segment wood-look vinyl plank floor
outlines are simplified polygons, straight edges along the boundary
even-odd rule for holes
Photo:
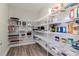
[[[32,45],[28,45],[15,47],[10,48],[10,49],[7,54],[7,56],[47,56],[47,51],[46,51],[41,47],[37,44],[30,44]]]

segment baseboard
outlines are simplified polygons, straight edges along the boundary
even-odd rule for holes
[[[29,43],[24,43],[18,44],[10,45],[10,47],[22,46],[23,45],[35,44],[35,42],[27,42]]]
[[[11,47],[8,47],[3,55],[4,56],[6,56],[10,48]]]

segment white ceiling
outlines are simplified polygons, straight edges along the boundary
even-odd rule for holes
[[[12,3],[8,4],[10,6],[8,7],[12,7],[20,9],[26,9],[24,10],[29,11],[32,12],[30,11],[35,12],[39,12],[40,10],[41,9],[47,6],[49,3]]]

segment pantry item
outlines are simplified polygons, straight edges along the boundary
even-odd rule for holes
[[[69,43],[67,44],[72,44],[73,42],[73,38],[68,38],[67,42]]]
[[[75,49],[79,50],[79,40],[74,42],[73,41],[72,47]]]
[[[55,41],[59,41],[59,37],[57,36],[55,36]]]
[[[74,9],[71,9],[70,12],[70,19],[74,19],[74,13],[75,13]]]
[[[69,23],[68,26],[68,33],[73,34],[73,23]]]
[[[61,38],[61,42],[63,43],[67,43],[67,40],[65,38]]]

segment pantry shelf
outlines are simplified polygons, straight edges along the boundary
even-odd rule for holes
[[[46,37],[44,37],[40,35],[34,35],[44,41],[49,42],[48,38]]]

